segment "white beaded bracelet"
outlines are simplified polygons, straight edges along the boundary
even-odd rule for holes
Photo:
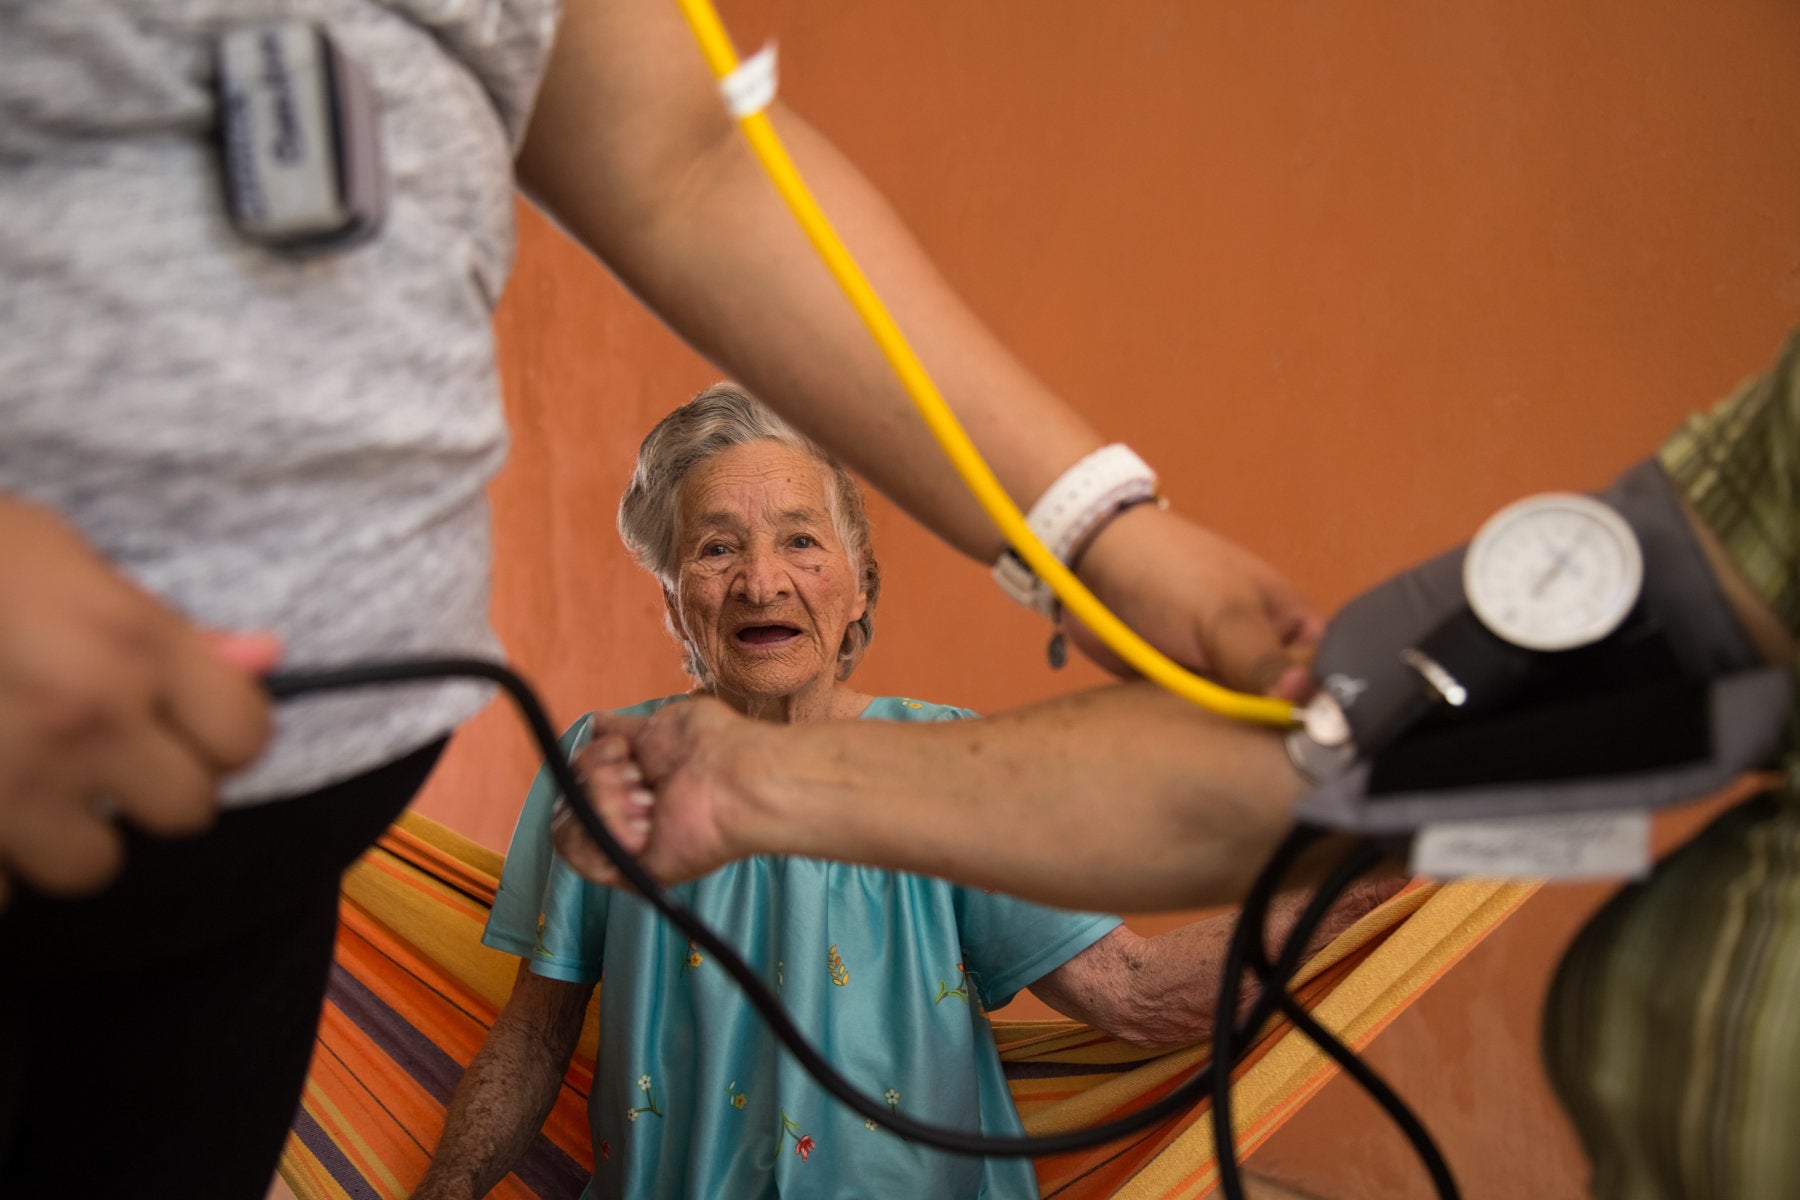
[[[1122,510],[1156,498],[1156,476],[1152,469],[1125,445],[1114,443],[1089,454],[1065,471],[1032,507],[1026,518],[1029,528],[1059,560],[1067,566],[1110,519]],[[1009,546],[995,563],[992,571],[1001,588],[1014,600],[1054,620],[1057,602],[1054,593]]]

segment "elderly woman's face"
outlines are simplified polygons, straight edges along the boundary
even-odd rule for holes
[[[671,615],[712,674],[714,685],[725,698],[769,699],[835,687],[839,652],[848,626],[863,615],[867,601],[829,514],[829,468],[807,455],[774,441],[760,441],[729,448],[692,470],[682,484],[676,538],[678,582]]]

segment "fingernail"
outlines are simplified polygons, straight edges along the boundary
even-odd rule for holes
[[[1306,667],[1294,666],[1282,673],[1273,694],[1282,698],[1296,701],[1304,699],[1316,688],[1311,672]]]
[[[283,653],[283,645],[279,637],[271,633],[255,631],[206,630],[205,635],[214,653],[230,664],[251,674],[263,674],[273,669],[279,662]]]
[[[628,804],[642,811],[647,812],[654,807],[655,797],[653,792],[646,788],[638,787],[630,790],[627,794]]]

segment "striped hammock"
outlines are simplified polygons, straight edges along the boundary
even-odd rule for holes
[[[478,942],[499,875],[500,856],[417,814],[407,813],[353,868],[345,880],[335,961],[310,1074],[279,1171],[298,1200],[403,1200],[425,1172],[452,1091],[511,989],[518,960]],[[1302,1004],[1353,1048],[1361,1048],[1531,894],[1531,885],[1466,882],[1411,887],[1366,916],[1304,967],[1294,989]],[[1128,1047],[1073,1021],[1000,1022],[993,1026],[1013,1095],[1028,1133],[1060,1132],[1115,1117],[1165,1095],[1207,1059],[1207,1045],[1156,1055]],[[1066,1200],[1111,1196],[1135,1200],[1183,1200],[1209,1194],[1217,1183],[1208,1106],[1204,1104],[1131,1141],[1036,1160],[1041,1195]],[[598,1038],[593,1007],[557,1103],[530,1151],[492,1194],[505,1200],[576,1198],[593,1169],[586,1110]],[[1241,1155],[1252,1152],[1336,1073],[1334,1064],[1283,1021],[1265,1031],[1236,1072],[1234,1120]]]

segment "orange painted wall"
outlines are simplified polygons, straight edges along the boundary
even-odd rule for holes
[[[874,178],[975,309],[1054,387],[1159,466],[1175,504],[1276,561],[1328,608],[1401,565],[1461,538],[1498,504],[1535,488],[1594,486],[1653,447],[1679,417],[1766,363],[1800,311],[1799,9],[1786,0],[1572,5],[1543,0],[1223,3],[914,0],[885,6],[742,0],[722,7],[742,46],[780,37],[783,92]],[[500,547],[493,613],[510,649],[562,718],[681,687],[654,588],[618,550],[611,516],[637,441],[658,415],[716,376],[545,222],[526,216],[517,273],[498,320],[516,445],[493,494]],[[1536,1007],[1550,963],[1584,898],[1563,890],[1543,894],[1376,1043],[1374,1056],[1432,1119],[1471,1197],[1579,1195],[1582,1169],[1536,1070]],[[878,502],[878,548],[887,572],[877,637],[858,684],[993,710],[1097,680],[1085,666],[1054,675],[1043,664],[1044,630],[1002,599],[983,574]],[[1422,1175],[1337,1083],[1258,1156],[1266,1172],[1326,1197],[1425,1196]],[[489,711],[460,733],[420,807],[489,844],[502,847],[534,759],[509,714]]]

